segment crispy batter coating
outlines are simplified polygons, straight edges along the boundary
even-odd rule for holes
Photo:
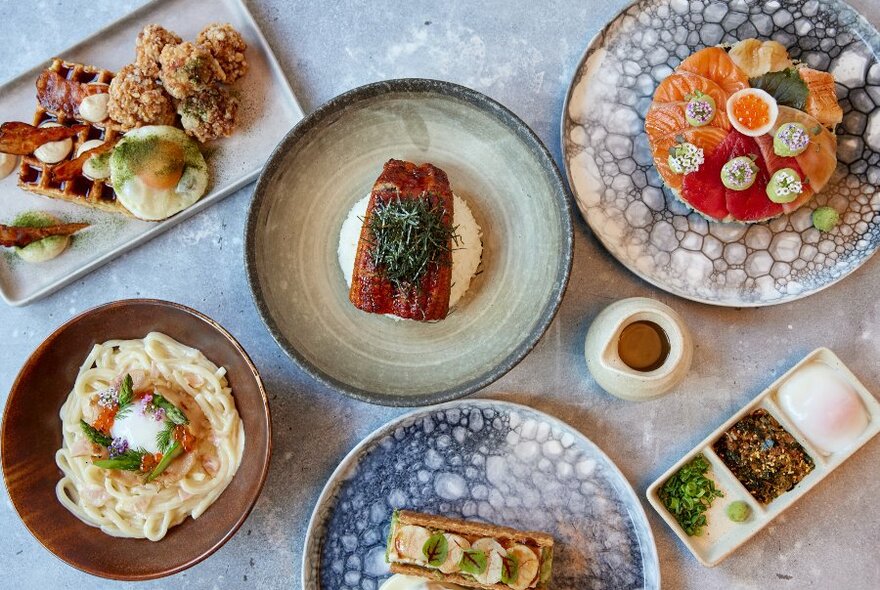
[[[196,40],[197,44],[201,45],[208,49],[219,64],[226,76],[226,83],[232,83],[246,74],[248,66],[244,53],[247,49],[247,45],[240,33],[227,23],[214,23],[205,27],[199,34]]]
[[[179,102],[177,111],[181,116],[181,120],[184,130],[199,141],[205,143],[221,137],[229,136],[233,131],[237,120],[238,100],[220,85],[207,88],[201,92],[188,96]]]
[[[225,75],[217,61],[206,48],[188,42],[184,42],[176,45],[165,45],[160,55],[160,69],[159,76],[167,92],[177,99],[183,99],[189,95],[200,92],[216,82],[225,82]]]
[[[181,37],[159,25],[149,24],[138,35],[136,41],[136,63],[142,71],[157,79],[160,70],[159,61],[162,49],[167,45],[175,45],[182,42]]]
[[[110,118],[122,126],[125,131],[145,125],[173,125],[175,120],[175,111],[172,99],[155,79],[141,70],[134,64],[129,64],[119,71],[110,83],[108,110]]]

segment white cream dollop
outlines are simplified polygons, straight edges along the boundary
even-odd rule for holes
[[[18,164],[18,156],[0,152],[0,180],[11,174]]]
[[[73,143],[71,138],[47,143],[40,146],[34,151],[34,156],[44,163],[51,164],[57,163],[65,159],[72,150]],[[39,127],[59,127],[60,124],[53,122],[46,122]]]
[[[82,119],[94,123],[99,123],[105,120],[108,116],[109,93],[99,93],[85,97],[81,102],[79,106],[79,112]]]
[[[109,177],[110,173],[109,169],[109,165],[102,166],[96,166],[94,162],[96,156],[92,156],[85,161],[82,169],[85,176],[94,180],[101,180]],[[79,157],[82,153],[100,146],[104,144],[104,140],[94,139],[85,142],[78,147],[74,157]]]

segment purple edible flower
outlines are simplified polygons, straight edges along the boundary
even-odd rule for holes
[[[124,454],[128,449],[129,445],[126,439],[119,437],[113,439],[112,443],[108,449],[110,458],[115,458],[119,456]]]
[[[702,124],[708,123],[714,116],[714,109],[712,105],[709,101],[705,100],[693,99],[686,106],[686,116]]]
[[[153,415],[155,420],[158,422],[160,422],[164,421],[166,417],[166,413],[164,409],[162,408],[156,408]]]

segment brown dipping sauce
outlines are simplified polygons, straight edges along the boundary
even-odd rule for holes
[[[628,325],[622,330],[618,342],[618,354],[620,358],[628,367],[641,372],[648,372],[658,369],[665,363],[670,351],[670,344],[666,332],[656,323],[649,321],[638,321]]]

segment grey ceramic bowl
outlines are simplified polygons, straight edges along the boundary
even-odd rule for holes
[[[279,144],[258,181],[247,222],[245,253],[248,277],[260,314],[277,342],[297,364],[318,381],[361,400],[391,405],[420,405],[453,399],[481,389],[511,369],[529,352],[549,326],[563,295],[571,268],[573,238],[569,195],[553,159],[536,135],[513,112],[476,91],[447,82],[421,79],[400,79],[363,86],[332,99],[297,125]],[[367,194],[389,157],[433,164],[447,171],[453,190],[468,202],[483,231],[483,271],[472,283],[469,292],[446,319],[437,323],[403,322],[357,310],[349,301],[347,286],[336,256],[340,227],[353,204]]]

